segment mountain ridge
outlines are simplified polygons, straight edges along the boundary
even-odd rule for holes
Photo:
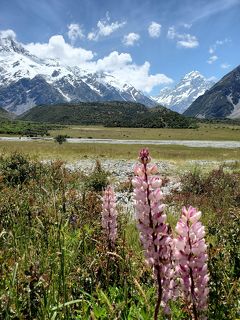
[[[209,90],[205,92],[205,94],[197,98],[191,105],[183,114],[187,116],[192,116],[200,118],[206,118],[210,119],[219,118],[227,118],[236,119],[240,118],[240,65],[239,65],[223,77]]]
[[[130,84],[122,84],[110,74],[105,72],[91,73],[76,66],[72,67],[62,64],[57,59],[41,59],[27,51],[21,44],[8,37],[4,38],[0,38],[0,106],[9,111],[18,114],[22,113],[36,105],[45,104],[52,104],[68,102],[101,101],[129,101],[142,103],[148,106],[153,106],[157,104],[154,101],[135,88]]]
[[[167,88],[162,89],[157,97],[152,97],[156,102],[172,110],[177,112],[182,113],[190,106],[193,101],[201,95],[205,93],[215,82],[206,79],[199,71],[191,71],[182,78],[179,83],[177,83],[173,89]]]

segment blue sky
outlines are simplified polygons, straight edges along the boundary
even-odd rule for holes
[[[111,73],[123,81],[129,81],[138,88],[150,94],[157,94],[162,87],[174,85],[187,73],[193,70],[198,70],[207,78],[214,77],[218,79],[235,67],[240,64],[240,0],[167,0],[62,0],[0,0],[0,30],[12,35],[34,53],[44,58],[59,58],[64,63],[75,64],[80,67],[94,71],[105,71]]]

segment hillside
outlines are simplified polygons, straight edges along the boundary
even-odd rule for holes
[[[239,66],[233,70],[226,75],[209,90],[205,92],[205,94],[197,98],[191,105],[183,114],[187,116],[192,116],[200,118],[206,118],[210,119],[219,118],[223,118],[240,119],[240,66]]]
[[[177,113],[162,107],[158,107],[150,109],[139,103],[123,102],[115,102],[81,103],[73,105],[71,104],[63,104],[51,106],[41,106],[35,107],[20,116],[19,119],[37,122],[55,123],[64,124],[100,125],[126,127],[158,127],[181,128],[187,128],[195,125],[192,120],[185,117]]]
[[[2,108],[0,106],[0,121],[3,120],[9,119],[12,118],[12,115],[8,112]]]

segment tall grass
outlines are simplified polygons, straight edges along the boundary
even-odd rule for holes
[[[104,171],[99,182],[99,168],[97,177],[94,181],[94,173],[87,175],[79,171],[72,172],[66,169],[63,162],[56,161],[46,165],[22,155],[3,156],[0,160],[0,297],[0,319],[153,319],[155,288],[151,270],[146,266],[132,213],[120,209],[118,223],[118,236],[114,252],[107,251],[101,229],[101,190],[99,183],[104,187],[106,182]],[[175,193],[168,197],[165,202],[168,206],[169,215],[168,219],[173,228],[178,217],[179,208],[184,204],[191,204],[203,211],[204,222],[207,228],[207,240],[209,244],[210,292],[210,303],[208,319],[239,319],[240,275],[240,266],[239,191],[240,186],[239,171],[228,173],[223,168],[202,176],[201,172],[190,173],[182,178],[183,187],[181,192]],[[187,319],[181,304],[172,303],[172,319]]]

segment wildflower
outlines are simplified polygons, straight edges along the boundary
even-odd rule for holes
[[[176,230],[178,237],[174,240],[175,244],[175,257],[177,265],[177,271],[179,275],[183,298],[188,306],[188,311],[194,320],[200,319],[204,319],[204,312],[207,308],[207,302],[209,289],[208,288],[208,279],[209,281],[207,266],[207,259],[208,257],[206,251],[207,247],[204,240],[205,232],[204,227],[199,220],[201,216],[201,212],[199,212],[194,208],[190,206],[187,210],[184,206],[182,210],[182,215],[176,226]]]
[[[173,287],[171,280],[172,271],[170,258],[172,241],[169,234],[170,230],[166,222],[166,216],[164,213],[164,205],[162,202],[162,193],[160,189],[161,183],[161,179],[157,176],[155,176],[158,170],[156,165],[150,165],[151,159],[147,148],[140,151],[139,158],[140,164],[135,165],[134,170],[135,176],[132,181],[134,192],[136,215],[138,222],[137,226],[140,233],[140,237],[144,250],[147,263],[153,268],[158,288],[158,297],[155,309],[154,319],[157,319],[159,311],[160,305],[164,306],[164,310],[167,314],[168,310],[167,303],[172,296],[171,288]]]
[[[109,242],[109,249],[111,249],[114,247],[117,235],[117,218],[116,201],[114,191],[112,187],[108,186],[105,190],[103,195],[102,214],[102,227]]]

